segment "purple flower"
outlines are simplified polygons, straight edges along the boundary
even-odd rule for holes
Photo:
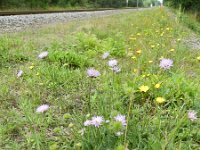
[[[84,122],[84,126],[88,126],[92,125],[92,121],[91,120],[87,120]]]
[[[115,66],[110,69],[115,73],[118,73],[122,70],[117,66]]]
[[[45,104],[40,106],[36,109],[37,114],[38,113],[42,113],[48,110],[49,109],[49,105]]]
[[[48,56],[48,52],[46,51],[42,52],[38,55],[38,58],[43,59],[47,57]]]
[[[91,77],[95,78],[101,75],[100,72],[92,68],[91,68],[87,70],[87,74],[90,78]]]
[[[114,60],[110,60],[108,63],[109,66],[113,68],[115,66],[117,66],[118,62],[117,60],[113,59]]]
[[[115,121],[120,122],[121,122],[122,125],[125,126],[127,125],[125,116],[123,115],[119,115],[121,114],[118,115],[114,117]]]
[[[23,71],[21,70],[20,69],[17,73],[17,78],[21,77],[23,75]]]
[[[173,61],[171,59],[167,59],[163,58],[160,62],[160,68],[164,69],[165,70],[170,69],[173,65]]]
[[[102,56],[102,59],[106,59],[110,54],[109,52],[105,52]]]
[[[93,126],[94,125],[95,127],[99,127],[102,123],[104,120],[102,116],[96,116],[91,118],[93,119],[91,121]]]
[[[192,110],[188,112],[188,118],[192,121],[196,120],[197,118],[196,114],[197,116],[197,111]]]

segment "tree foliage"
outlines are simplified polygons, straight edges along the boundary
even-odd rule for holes
[[[126,0],[0,0],[0,9],[4,8],[8,9],[6,8],[47,8],[53,6],[64,7],[62,8],[69,7],[74,7],[78,6],[83,7],[103,7],[101,8],[110,7],[125,7],[126,5]],[[142,6],[148,6],[151,4],[149,3],[156,4],[154,3],[159,1],[157,0],[129,0],[129,7],[136,7],[137,5],[141,7]]]

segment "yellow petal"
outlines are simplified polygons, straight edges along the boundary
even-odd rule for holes
[[[161,104],[165,102],[166,100],[162,97],[157,97],[156,100],[157,103]]]

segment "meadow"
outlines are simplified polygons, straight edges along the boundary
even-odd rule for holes
[[[24,149],[51,150],[132,150],[159,150],[163,149],[171,150],[175,149],[180,150],[199,149],[200,141],[200,121],[198,117],[200,108],[200,51],[191,49],[183,41],[193,32],[180,23],[179,19],[166,8],[155,8],[153,9],[93,19],[75,21],[65,24],[59,24],[49,25],[39,29],[32,28],[22,32],[14,33],[7,33],[0,35],[0,145],[1,149],[7,149],[20,150]]]

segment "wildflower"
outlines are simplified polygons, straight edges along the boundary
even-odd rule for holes
[[[102,59],[106,59],[110,54],[109,52],[105,52],[102,56]]]
[[[157,103],[161,104],[165,102],[166,100],[162,97],[157,97],[156,100]]]
[[[138,72],[138,69],[134,69],[133,72],[136,73]]]
[[[170,69],[173,65],[173,61],[171,59],[167,59],[163,58],[160,62],[160,68],[164,69],[165,70]]]
[[[171,49],[168,51],[173,52],[175,51],[175,49]]]
[[[109,123],[110,121],[111,120],[106,120],[105,123]]]
[[[28,68],[32,70],[34,67],[34,65],[32,65]]]
[[[179,42],[182,40],[180,38],[176,40]]]
[[[41,74],[38,72],[37,71],[36,76],[39,76]]]
[[[87,75],[90,77],[95,78],[101,75],[100,72],[92,68],[91,68],[87,70]]]
[[[92,125],[92,124],[91,120],[87,120],[84,122],[84,126],[88,126]]]
[[[136,56],[134,56],[130,57],[134,60],[136,59]]]
[[[115,133],[115,135],[119,137],[119,136],[123,135],[123,132],[119,132],[121,131]]]
[[[155,46],[156,45],[151,45],[151,48],[154,48]]]
[[[122,125],[125,126],[127,125],[125,116],[120,114],[114,117],[115,121],[120,122],[121,122]]]
[[[197,116],[197,111],[192,110],[188,112],[188,118],[192,121],[196,120],[197,118],[196,114]]]
[[[198,60],[200,61],[200,56],[198,56],[197,59]]]
[[[48,52],[46,51],[42,52],[38,55],[38,58],[43,59],[47,57],[48,56]]]
[[[149,87],[144,85],[140,86],[142,87],[139,87],[140,92],[147,92],[149,89]]]
[[[95,126],[95,127],[99,127],[102,123],[104,120],[102,116],[94,116],[96,117],[92,117],[91,124]]]
[[[138,33],[137,32],[137,36],[140,36],[142,34]]]
[[[67,126],[70,128],[72,128],[74,125],[75,124],[71,123]]]
[[[143,52],[141,50],[137,50],[136,52],[137,54],[141,54]]]
[[[157,89],[159,89],[161,85],[162,84],[159,83],[155,84],[154,88],[155,87]]]
[[[23,75],[23,71],[21,70],[19,70],[17,74],[17,78],[21,77]]]
[[[110,60],[108,63],[109,66],[112,67],[117,66],[118,62],[117,60],[113,59],[114,60]]]
[[[115,73],[118,73],[122,70],[117,66],[115,66],[110,69]]]
[[[151,61],[150,59],[149,63],[153,63],[152,59]]]
[[[49,105],[45,104],[40,106],[36,109],[37,114],[38,113],[42,113],[48,110],[49,109]]]
[[[81,143],[78,143],[74,146],[77,146],[75,147],[79,149],[83,146],[82,145]]]

